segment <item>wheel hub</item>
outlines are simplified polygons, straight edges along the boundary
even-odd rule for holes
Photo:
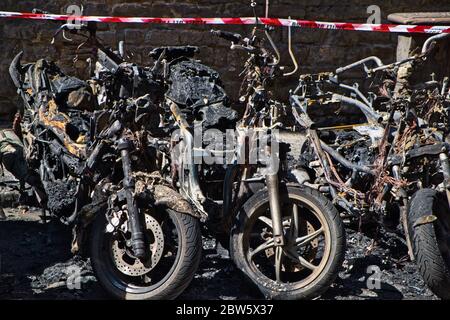
[[[164,243],[164,237],[162,228],[156,219],[149,215],[145,215],[146,229],[146,233],[148,236],[150,256],[143,261],[132,256],[127,248],[123,239],[114,239],[112,242],[112,253],[114,262],[118,270],[124,274],[130,276],[143,276],[152,270],[158,263],[163,255]]]

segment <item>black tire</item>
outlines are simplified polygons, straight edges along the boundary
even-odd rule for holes
[[[105,246],[105,235],[106,219],[103,213],[99,215],[93,225],[91,237],[91,260],[94,271],[101,285],[109,294],[118,299],[131,300],[171,300],[177,298],[190,284],[198,268],[201,259],[202,243],[200,224],[198,219],[188,215],[179,213],[167,208],[165,213],[173,224],[178,234],[178,245],[177,253],[172,266],[166,276],[159,282],[148,287],[142,286],[137,286],[128,281],[120,273],[114,265],[107,245]]]
[[[444,196],[431,189],[421,189],[412,198],[408,211],[408,227],[411,239],[413,252],[419,271],[425,282],[432,292],[442,299],[450,300],[450,254],[449,250],[450,240],[448,239],[450,212],[447,201]],[[435,215],[438,219],[432,223],[416,225],[417,220],[422,217],[431,215]]]
[[[302,299],[312,299],[317,297],[324,293],[330,287],[337,277],[342,265],[345,255],[346,245],[345,230],[342,221],[338,212],[331,202],[321,194],[315,190],[305,187],[290,187],[281,192],[282,196],[282,203],[288,203],[285,201],[304,201],[313,205],[320,213],[327,225],[330,242],[329,249],[329,254],[318,276],[303,286],[288,282],[280,283],[255,271],[255,263],[249,262],[247,258],[249,253],[244,244],[246,242],[244,234],[248,233],[251,234],[252,220],[257,219],[258,212],[268,206],[268,194],[267,189],[261,190],[250,198],[245,204],[239,215],[238,220],[233,229],[230,242],[231,254],[236,264],[252,282],[256,284],[265,297],[269,299],[295,300]]]

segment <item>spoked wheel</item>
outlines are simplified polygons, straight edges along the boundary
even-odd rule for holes
[[[308,188],[288,188],[287,193],[281,200],[282,204],[285,245],[281,246],[275,246],[267,190],[261,191],[253,196],[245,205],[240,215],[239,223],[234,228],[231,241],[233,259],[238,266],[260,289],[267,298],[280,299],[304,299],[315,298],[328,289],[337,276],[343,261],[345,252],[345,238],[343,225],[338,212],[335,208],[327,199],[317,192]]]
[[[101,213],[93,226],[91,241],[91,257],[94,270],[101,284],[110,294],[119,299],[136,300],[151,300],[174,299],[184,291],[192,280],[200,262],[201,254],[201,233],[198,220],[193,217],[167,209],[166,212],[151,214],[145,213],[145,224],[146,242],[148,246],[148,253],[145,259],[134,258],[130,245],[130,234],[126,229],[126,222],[121,229],[110,233],[106,231],[106,217]]]
[[[413,197],[410,204],[408,212],[408,227],[411,239],[414,254],[419,271],[428,287],[439,297],[446,300],[450,300],[450,211],[447,200],[445,195],[439,193],[435,190],[429,189],[421,189]]]

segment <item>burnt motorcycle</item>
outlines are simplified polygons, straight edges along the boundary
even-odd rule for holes
[[[338,213],[330,201],[317,191],[297,183],[291,177],[286,159],[287,146],[277,141],[272,131],[280,127],[283,117],[287,115],[286,106],[272,99],[269,84],[280,72],[278,51],[268,31],[255,28],[250,37],[245,38],[238,34],[220,31],[212,31],[215,35],[232,42],[232,49],[241,49],[249,55],[244,72],[243,90],[240,101],[246,107],[242,119],[223,127],[213,127],[220,138],[213,140],[203,139],[203,144],[195,144],[196,128],[204,124],[204,117],[192,122],[188,121],[181,108],[168,97],[167,102],[179,130],[172,142],[172,161],[177,158],[177,165],[165,175],[177,176],[176,183],[181,193],[185,195],[199,211],[208,213],[209,228],[223,245],[229,249],[233,261],[267,298],[278,299],[304,299],[317,297],[330,287],[336,277],[343,260],[345,249],[344,227]],[[273,50],[265,49],[264,38],[271,44]],[[234,135],[231,143],[226,139],[229,134]],[[213,159],[212,163],[204,162],[205,157]],[[225,119],[233,118],[225,114]],[[260,155],[253,158],[254,152]]]
[[[24,102],[22,129],[28,166],[40,176],[40,182],[32,187],[43,209],[73,228],[74,238],[71,251],[88,255],[91,259],[96,276],[108,293],[119,299],[173,299],[180,295],[192,280],[199,264],[201,255],[201,234],[198,215],[192,209],[189,203],[158,174],[161,159],[155,146],[158,136],[165,133],[160,124],[160,114],[164,112],[159,103],[172,83],[164,78],[168,70],[182,69],[189,73],[188,67],[199,63],[190,59],[197,49],[192,47],[158,48],[151,52],[158,57],[153,68],[145,68],[126,62],[122,54],[106,48],[95,37],[95,29],[90,25],[77,32],[87,31],[84,43],[94,44],[96,49],[95,76],[87,82],[65,75],[54,63],[43,60],[28,64],[21,65],[22,52],[17,55],[10,67],[10,74]],[[61,31],[66,33],[69,29],[63,26]]]
[[[442,298],[450,299],[450,246],[450,216],[448,212],[449,147],[448,143],[449,127],[449,113],[448,78],[441,82],[434,80],[423,82],[422,78],[413,82],[413,76],[420,73],[421,67],[432,53],[435,41],[444,37],[440,35],[431,38],[425,43],[421,53],[404,60],[385,66],[378,57],[369,57],[330,73],[301,75],[298,87],[291,94],[292,111],[301,129],[305,134],[306,140],[299,163],[307,177],[303,183],[326,194],[340,210],[343,217],[346,221],[359,227],[380,226],[403,235],[409,247],[411,259],[415,260],[424,279],[433,292]],[[371,84],[369,89],[362,89],[358,84],[350,85],[342,80],[344,72],[363,67],[366,73],[365,81]]]

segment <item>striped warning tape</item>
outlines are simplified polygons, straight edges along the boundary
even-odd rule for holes
[[[274,26],[290,26],[294,27],[318,29],[341,30],[394,33],[426,33],[431,34],[450,33],[450,26],[403,25],[387,24],[364,24],[354,23],[332,22],[315,21],[291,19],[269,18],[240,17],[238,18],[167,18],[145,17],[123,17],[101,16],[78,16],[51,14],[10,12],[0,11],[0,18],[42,20],[67,21],[95,22],[108,23],[130,23],[153,24],[193,24],[216,25],[253,25],[260,24]]]

